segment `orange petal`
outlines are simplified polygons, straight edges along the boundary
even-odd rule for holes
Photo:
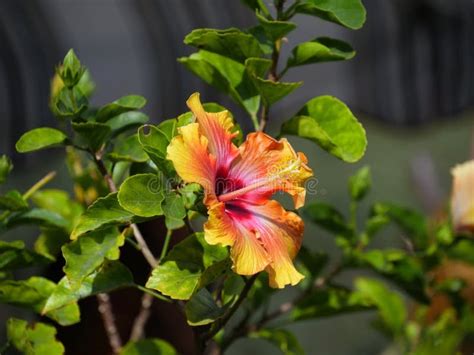
[[[270,286],[276,288],[282,288],[289,284],[296,285],[305,277],[297,271],[292,262],[301,247],[304,229],[304,224],[302,220],[299,216],[292,212],[285,211],[281,205],[275,201],[268,201],[266,204],[255,206],[253,211],[254,215],[259,216],[259,223],[256,224],[257,234],[260,240],[263,244],[270,257],[271,261],[266,269],[269,275]]]
[[[270,261],[267,253],[253,231],[246,228],[241,222],[226,211],[224,203],[218,203],[209,209],[209,220],[204,224],[205,239],[210,244],[220,244],[226,246],[232,246],[231,251],[231,257],[233,261],[233,268],[236,273],[243,275],[252,275],[264,270]]]
[[[240,274],[251,275],[265,268],[270,277],[270,287],[281,288],[288,284],[295,285],[304,277],[294,267],[292,260],[296,255],[300,248],[302,240],[304,227],[303,221],[294,213],[285,211],[277,201],[271,201],[258,205],[237,201],[233,201],[226,204],[225,211],[221,210],[229,222],[221,224],[223,233],[233,234],[234,243],[231,248],[231,254],[234,261],[234,271]]]
[[[453,188],[451,200],[451,211],[454,228],[459,231],[468,230],[474,233],[474,160],[471,160],[452,169],[453,181]]]
[[[214,188],[216,166],[214,157],[209,154],[208,149],[208,139],[199,132],[199,123],[191,123],[178,129],[179,134],[172,139],[167,149],[167,157],[173,164],[178,174],[185,182],[190,183],[194,182],[202,185],[206,194],[213,194]]]
[[[236,136],[236,133],[230,133],[234,125],[232,118],[229,112],[225,111],[214,113],[206,112],[201,103],[199,93],[193,93],[187,101],[187,105],[191,110],[200,126],[200,131],[209,140],[208,148],[210,153],[216,157],[217,170],[222,169],[226,172],[231,163],[238,154],[238,148],[232,143],[232,139]]]
[[[236,159],[229,174],[232,178],[244,181],[244,185],[248,186],[260,181],[259,187],[252,191],[245,194],[245,196],[239,196],[243,200],[250,201],[254,203],[264,203],[275,191],[285,191],[292,195],[296,209],[300,207],[304,204],[306,190],[304,186],[305,181],[314,174],[307,164],[307,160],[303,153],[296,153],[286,139],[276,140],[262,132],[256,132],[248,135],[246,140],[240,147],[240,158]]]

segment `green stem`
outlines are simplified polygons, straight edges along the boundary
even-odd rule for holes
[[[134,286],[143,292],[152,296],[163,301],[170,303],[172,303],[172,300],[158,293],[140,285],[136,285]]]
[[[256,114],[251,114],[250,117],[254,126],[254,129],[257,130],[259,129],[259,122]]]
[[[169,247],[169,245],[173,231],[169,229],[168,229],[166,234],[165,239],[162,250],[160,255],[159,262],[161,262],[166,255]]]
[[[278,65],[282,40],[278,39],[274,42],[273,49],[271,60],[271,64],[270,69],[268,75],[268,79],[274,82],[278,82],[280,78],[277,72]],[[269,117],[270,106],[264,103],[261,110],[260,121],[258,125],[258,130],[263,132],[267,124]],[[282,19],[285,0],[277,0],[276,5],[277,14],[276,19],[281,20]]]
[[[141,249],[139,245],[130,237],[126,237],[125,240],[127,242],[131,245],[137,250],[140,251]]]
[[[289,68],[287,65],[280,73],[278,76],[279,80],[280,79],[286,74],[289,69]]]
[[[53,171],[49,173],[36,183],[27,191],[23,194],[23,199],[27,200],[28,199],[36,192],[52,180],[56,175],[56,173],[57,172]]]
[[[259,274],[256,274],[249,278],[246,283],[239,297],[235,303],[227,312],[224,316],[216,321],[213,326],[209,332],[203,335],[202,339],[203,343],[207,342],[211,339],[224,327],[240,306],[247,296],[252,287],[256,280]]]

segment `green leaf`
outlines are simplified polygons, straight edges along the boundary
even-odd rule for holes
[[[138,216],[145,217],[151,217],[158,216],[163,214],[161,204],[165,197],[164,194],[164,182],[161,176],[153,174],[137,174],[126,179],[121,186],[118,195],[118,200],[121,206],[126,210]]]
[[[65,261],[65,265],[63,269],[73,289],[78,289],[85,278],[95,271],[99,267],[102,265],[106,258],[110,260],[116,260],[119,256],[119,247],[123,245],[124,241],[124,236],[118,232],[116,228],[110,228],[89,233],[82,236],[76,240],[62,247],[62,251]]]
[[[184,205],[184,201],[183,197],[172,191],[167,193],[167,194],[163,202],[162,207],[163,213],[165,217],[165,222],[167,229],[178,229],[184,226],[185,224],[183,220],[186,216],[186,210]]]
[[[66,55],[63,61],[62,65],[57,68],[57,72],[64,84],[67,88],[71,88],[75,86],[81,79],[86,69],[82,66],[79,60],[75,54],[73,49],[70,49]]]
[[[69,233],[55,228],[43,228],[41,233],[35,242],[34,247],[35,252],[46,257],[51,260],[56,260],[57,255],[59,254],[62,246],[69,241]]]
[[[170,134],[175,134],[175,124],[169,127],[169,123],[163,122],[158,126],[146,125],[139,128],[138,133],[138,138],[142,148],[162,173],[163,172],[167,177],[173,177],[176,175],[172,162],[166,160],[167,148],[171,138],[169,138]],[[164,131],[161,131],[163,127]]]
[[[266,34],[269,39],[274,42],[280,39],[285,36],[296,28],[296,24],[292,22],[275,20],[270,20],[258,13],[256,15],[259,22]],[[253,56],[256,57],[258,56]]]
[[[87,110],[88,106],[88,102],[87,98],[77,86],[76,86],[71,89],[66,88],[68,87],[63,87],[59,92],[53,99],[51,104],[51,108],[53,112],[57,117],[67,119],[72,119],[78,117]]]
[[[288,83],[284,82],[277,82],[262,78],[262,77],[266,72],[270,63],[267,59],[250,58],[245,63],[246,69],[249,77],[250,77],[258,92],[261,96],[264,103],[268,106],[280,100],[301,86],[303,82]]]
[[[99,122],[104,122],[112,118],[122,114],[126,112],[138,110],[144,107],[147,101],[144,97],[136,95],[128,95],[130,96],[125,96],[113,102],[102,107],[98,112],[95,119]]]
[[[80,217],[71,235],[71,239],[76,239],[80,236],[88,232],[102,229],[114,225],[120,225],[127,224],[133,221],[134,214],[122,208],[118,201],[117,193],[111,193],[105,197],[97,199]]]
[[[270,13],[266,5],[265,5],[263,0],[241,0],[243,3],[255,12],[255,11],[259,11],[266,16],[270,16]]]
[[[446,252],[448,257],[451,259],[460,260],[474,265],[474,243],[470,240],[462,239],[464,240],[459,240],[451,246],[450,246]]]
[[[156,156],[160,161],[166,158],[167,147],[170,141],[167,134],[156,127],[151,125],[145,125],[140,127],[138,131],[138,137],[139,141],[147,153],[151,153],[150,157],[154,160],[151,156]]]
[[[79,123],[75,122],[72,123],[72,127],[78,134],[82,141],[86,143],[88,147],[94,151],[94,152],[98,151],[107,140],[111,132],[111,129],[108,125],[101,123],[89,121],[90,122],[83,122]]]
[[[109,159],[115,162],[123,161],[139,163],[149,161],[148,156],[141,145],[137,134],[134,134],[124,139],[118,140],[112,152],[107,155]]]
[[[242,291],[245,286],[245,282],[242,276],[234,273],[230,273],[225,279],[223,288],[222,293],[222,304],[226,305],[238,299],[238,297]]]
[[[189,57],[180,58],[179,61],[188,69],[208,84],[225,93],[230,95],[232,99],[244,108],[252,117],[256,116],[260,106],[260,99],[257,91],[252,81],[249,77],[243,64],[231,59],[218,54],[202,50],[193,54]]]
[[[200,210],[202,202],[204,195],[203,189],[200,184],[194,183],[190,183],[192,184],[187,184],[179,188],[179,192],[183,199],[184,205],[186,210]]]
[[[4,155],[3,155],[1,156],[0,157],[0,184],[3,184],[6,180],[9,174],[13,168],[13,165],[11,161],[8,156]]]
[[[296,116],[284,123],[281,130],[281,134],[285,134],[296,135],[310,140],[318,144],[319,146],[333,155],[347,162],[356,162],[364,155],[367,144],[366,134],[364,129],[354,116],[347,106],[336,98],[329,96],[321,96],[312,99],[298,112]]]
[[[283,354],[288,355],[304,355],[305,353],[303,349],[299,343],[296,337],[289,331],[285,329],[263,329],[256,332],[250,333],[249,337],[256,339],[262,339],[267,341],[273,344],[281,350]]]
[[[102,266],[84,279],[81,283],[79,288],[73,287],[67,277],[63,277],[48,298],[42,309],[42,313],[47,313],[63,307],[70,304],[73,304],[79,300],[87,297],[101,293],[106,293],[121,287],[133,286],[133,276],[128,268],[118,261],[106,261]]]
[[[9,228],[16,226],[23,225],[31,225],[29,224],[38,225],[44,227],[52,227],[68,231],[70,227],[70,222],[63,217],[57,213],[48,210],[35,208],[27,211],[23,212],[16,213],[9,218],[6,223]]]
[[[322,290],[316,290],[296,306],[290,314],[290,318],[295,321],[332,316],[344,313],[354,312],[367,310],[372,308],[371,303],[366,301],[358,294],[344,288],[338,287],[329,287]]]
[[[1,196],[0,197],[0,210],[18,211],[22,211],[23,210],[28,209],[28,204],[23,198],[22,194],[16,190],[10,190],[12,191],[8,191],[5,195]]]
[[[390,219],[387,216],[383,215],[373,215],[368,218],[366,222],[366,227],[365,225],[366,232],[369,238],[373,237],[375,234],[388,224],[390,223]]]
[[[428,229],[428,225],[426,217],[417,211],[390,203],[378,203],[373,206],[371,214],[374,216],[385,216],[395,223],[406,233],[408,238],[413,242],[416,249],[422,249],[427,247],[429,238]]]
[[[14,241],[12,242],[0,241],[0,271],[10,270],[14,270],[32,266],[37,265],[43,265],[51,262],[51,260],[33,252],[25,249],[25,245],[23,241]]]
[[[32,277],[28,279],[20,281],[6,280],[0,282],[0,302],[28,309],[41,315],[44,305],[56,287],[55,283],[47,279],[40,277]],[[59,324],[65,326],[77,323],[80,319],[79,308],[77,303],[72,302],[56,309],[43,313],[45,316],[54,320]]]
[[[157,290],[162,293],[174,299],[188,300],[200,285],[201,279],[206,269],[212,265],[227,258],[228,253],[226,248],[207,244],[202,233],[196,233],[187,238],[175,246],[166,257],[161,264],[154,269],[151,276],[148,281],[146,287]]]
[[[345,60],[348,60],[354,57],[356,53],[354,49],[347,43],[339,40],[326,37],[321,37],[299,44],[292,50],[292,54],[287,63],[287,67],[292,67],[316,63]]]
[[[217,305],[210,292],[205,288],[203,288],[194,294],[186,304],[185,308],[185,312],[188,324],[192,326],[200,326],[212,323],[223,316],[225,312],[226,308],[224,307],[222,308]]]
[[[340,212],[330,205],[325,203],[319,202],[308,204],[308,205],[304,207],[302,211],[303,215],[312,222],[325,229],[336,234],[340,234],[347,235],[352,233],[352,230],[347,223],[344,217]]]
[[[157,125],[157,129],[166,136],[167,140],[170,142],[172,138],[176,135],[177,131],[178,121],[177,119],[168,119],[161,122]]]
[[[350,177],[349,182],[349,192],[352,199],[356,201],[359,201],[363,199],[369,191],[371,186],[371,178],[370,169],[367,165],[357,171],[354,175]]]
[[[204,28],[202,29],[195,29],[183,39],[185,44],[230,58],[243,63],[247,58],[254,57],[259,57],[263,56],[263,53],[258,42],[251,34],[245,33],[236,28],[232,28],[221,30]]]
[[[304,0],[299,4],[297,5],[295,11],[298,13],[306,14],[316,16],[328,21],[338,24],[351,29],[360,29],[366,21],[366,11],[361,1],[362,0]]]
[[[264,53],[266,55],[271,55],[273,51],[274,46],[274,42],[272,42],[261,25],[259,25],[251,28],[247,30],[247,31],[255,37],[258,41],[261,49]]]
[[[56,329],[52,326],[37,322],[30,326],[26,321],[14,318],[10,318],[7,322],[6,326],[7,330],[7,336],[8,340],[17,350],[26,355],[61,355],[65,353],[64,347],[56,338]]]
[[[77,87],[85,97],[89,98],[93,93],[95,89],[95,84],[89,71],[89,70],[86,69],[83,74],[81,78],[77,84]]]
[[[376,280],[365,278],[358,278],[355,282],[357,292],[369,302],[375,305],[378,309],[383,322],[394,335],[399,335],[403,333],[403,331],[407,317],[407,313],[404,302],[400,296],[387,288],[382,282]]]
[[[130,111],[121,114],[110,119],[105,124],[109,126],[113,133],[113,137],[127,130],[139,127],[149,121],[149,117],[145,114],[141,112],[134,111]]]
[[[121,351],[120,355],[176,355],[178,354],[174,348],[170,344],[163,340],[159,339],[150,338],[148,339],[144,339],[142,340],[129,342]]]
[[[67,140],[67,136],[62,132],[56,129],[44,127],[45,128],[37,128],[27,132],[21,136],[16,145],[16,150],[21,153],[25,153],[35,151],[52,147],[60,145],[64,145]]]
[[[360,254],[354,253],[355,260],[361,264],[358,266],[369,266],[375,271],[389,280],[395,283],[420,303],[425,303],[429,302],[426,292],[428,282],[425,277],[425,273],[419,259],[408,255],[403,250],[391,249],[379,250],[375,249]]]
[[[56,213],[68,221],[68,233],[70,233],[83,211],[83,207],[77,202],[71,199],[68,192],[56,189],[46,189],[35,192],[31,199],[37,207]]]

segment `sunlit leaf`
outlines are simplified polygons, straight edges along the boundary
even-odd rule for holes
[[[303,0],[296,6],[296,12],[316,16],[328,21],[330,21],[351,29],[358,29],[362,27],[366,19],[366,11],[361,1],[362,0]]]
[[[84,279],[96,270],[104,262],[106,258],[110,260],[116,260],[119,256],[119,247],[123,245],[124,241],[124,236],[117,231],[116,227],[107,229],[96,231],[83,235],[76,240],[62,247],[62,252],[66,263],[63,269],[73,289],[79,288]]]
[[[45,304],[47,300],[53,292],[56,287],[55,283],[47,279],[40,277],[32,277],[26,280],[17,281],[9,280],[0,281],[0,302],[28,309],[37,313],[42,314],[54,320],[59,324],[64,326],[77,323],[80,319],[79,308],[76,302],[72,302],[68,303],[47,312],[42,312]]]
[[[104,122],[112,118],[122,114],[126,112],[138,110],[145,106],[147,101],[144,97],[137,95],[128,95],[130,96],[125,96],[111,103],[106,105],[99,110],[96,116],[96,120],[99,122]]]
[[[94,152],[100,149],[107,140],[111,132],[111,128],[107,125],[102,123],[88,121],[90,122],[73,122],[71,126],[78,135],[81,141],[87,145]]]
[[[202,233],[197,233],[187,238],[175,246],[166,257],[160,265],[155,268],[146,285],[149,288],[155,289],[172,298],[185,300],[189,299],[196,290],[200,284],[201,278],[207,268],[214,264],[227,258],[228,254],[227,249],[219,246],[214,246],[210,245],[205,241]]]
[[[145,217],[150,217],[162,215],[163,211],[161,205],[165,197],[164,192],[164,182],[161,176],[153,174],[138,174],[130,177],[124,181],[120,188],[118,195],[118,200],[121,206],[126,210],[138,216]]]
[[[267,36],[270,40],[275,41],[285,36],[292,31],[297,27],[295,23],[287,21],[274,20],[270,20],[264,16],[257,12],[257,18],[260,24],[265,32]],[[256,57],[258,56],[253,56]]]
[[[0,210],[19,211],[23,210],[28,209],[28,204],[23,198],[22,194],[16,190],[10,190],[12,191],[8,191],[5,195],[0,196]]]
[[[311,41],[300,43],[292,50],[292,54],[287,63],[288,67],[298,66],[323,62],[346,60],[353,58],[356,53],[352,47],[345,42],[339,40],[326,37],[320,37]]]
[[[105,197],[97,199],[80,217],[71,235],[71,239],[75,239],[81,235],[91,231],[101,229],[113,225],[120,225],[129,223],[133,220],[134,214],[122,208],[119,203],[117,197],[117,193],[111,193]]]
[[[352,199],[356,201],[363,199],[370,189],[371,185],[371,178],[369,166],[365,166],[357,171],[354,175],[350,177],[349,182],[349,191]]]
[[[358,278],[355,282],[357,292],[369,302],[376,306],[384,323],[394,335],[398,335],[402,333],[407,316],[407,312],[402,298],[397,294],[389,289],[381,282],[377,280],[365,278]]]
[[[56,329],[52,326],[37,322],[30,326],[26,321],[14,318],[10,318],[6,323],[8,341],[20,352],[26,355],[61,355],[65,353],[64,347],[56,338]]]
[[[281,131],[282,134],[296,135],[310,140],[318,144],[319,146],[333,155],[347,162],[356,162],[364,155],[367,144],[366,134],[364,129],[346,105],[334,97],[328,96],[321,96],[312,99],[292,118],[283,124]]]
[[[243,63],[247,58],[254,57],[261,57],[263,53],[258,42],[251,34],[245,33],[236,28],[232,28],[223,30],[203,28],[205,29],[196,29],[186,36],[184,40],[184,43],[191,46],[211,52],[216,53]]]
[[[27,132],[21,136],[16,145],[16,150],[21,153],[25,153],[35,151],[52,147],[64,144],[67,140],[67,136],[62,132],[56,129],[45,127],[43,128],[37,128]]]
[[[81,283],[79,288],[72,287],[68,277],[63,277],[52,291],[42,309],[42,313],[47,313],[73,303],[79,300],[100,293],[106,293],[115,289],[133,285],[133,276],[127,267],[117,261],[107,261],[98,269],[84,279]]]

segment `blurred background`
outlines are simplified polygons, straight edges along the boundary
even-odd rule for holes
[[[297,16],[298,29],[290,35],[283,49],[283,58],[291,51],[293,44],[320,36],[340,38],[353,44],[358,53],[352,61],[298,67],[287,74],[288,81],[305,80],[303,88],[279,103],[272,113],[268,131],[276,133],[281,123],[312,97],[324,94],[333,95],[345,101],[366,127],[369,145],[365,158],[354,166],[339,162],[313,144],[294,138],[290,139],[298,148],[305,151],[318,179],[318,190],[310,198],[332,203],[344,210],[349,200],[346,190],[346,180],[359,166],[370,164],[373,176],[373,191],[363,206],[368,207],[375,199],[413,206],[432,214],[438,213],[444,206],[450,190],[450,168],[473,155],[474,103],[474,0],[364,0],[368,15],[367,24],[360,31],[350,31],[336,25],[322,22],[313,17]],[[181,41],[195,27],[252,27],[250,11],[237,0],[44,0],[18,1],[0,0],[0,154],[11,155],[16,168],[13,183],[26,187],[52,169],[59,172],[58,186],[67,174],[61,153],[38,153],[26,156],[15,154],[14,144],[23,132],[38,126],[56,126],[48,107],[49,87],[54,70],[69,48],[74,48],[82,62],[89,68],[97,86],[92,102],[99,106],[127,94],[141,94],[149,100],[145,109],[154,123],[176,116],[185,111],[185,100],[192,92],[200,91],[204,101],[217,101],[232,110],[244,129],[250,129],[249,121],[240,108],[224,96],[204,84],[175,60],[192,52]],[[390,347],[389,341],[370,326],[375,314],[364,313],[320,320],[302,322],[292,326],[307,354],[380,354]],[[336,253],[332,238],[316,227],[308,226],[304,243],[314,249]],[[256,340],[241,340],[228,353],[241,354],[251,351],[270,355],[275,350]],[[127,323],[127,309],[133,307],[125,297],[132,297],[125,292],[114,297],[119,319]],[[91,342],[101,334],[101,325],[94,316],[85,314],[84,336],[91,333]],[[81,354],[80,339],[74,339],[69,330],[59,333],[71,354]],[[378,245],[400,246],[402,240],[393,229],[377,240]],[[21,314],[17,309],[1,306],[0,311],[0,328],[9,314]],[[152,335],[163,336],[158,325],[151,324]],[[152,239],[156,229],[147,228],[147,238]],[[280,293],[280,300],[289,297],[291,290]],[[164,330],[166,339],[180,338]],[[341,278],[348,283],[353,275],[343,274]],[[181,343],[181,352],[186,353],[186,345]],[[45,272],[59,275],[59,269]],[[164,312],[162,308],[157,308],[156,313]],[[0,329],[1,340],[5,331]]]

